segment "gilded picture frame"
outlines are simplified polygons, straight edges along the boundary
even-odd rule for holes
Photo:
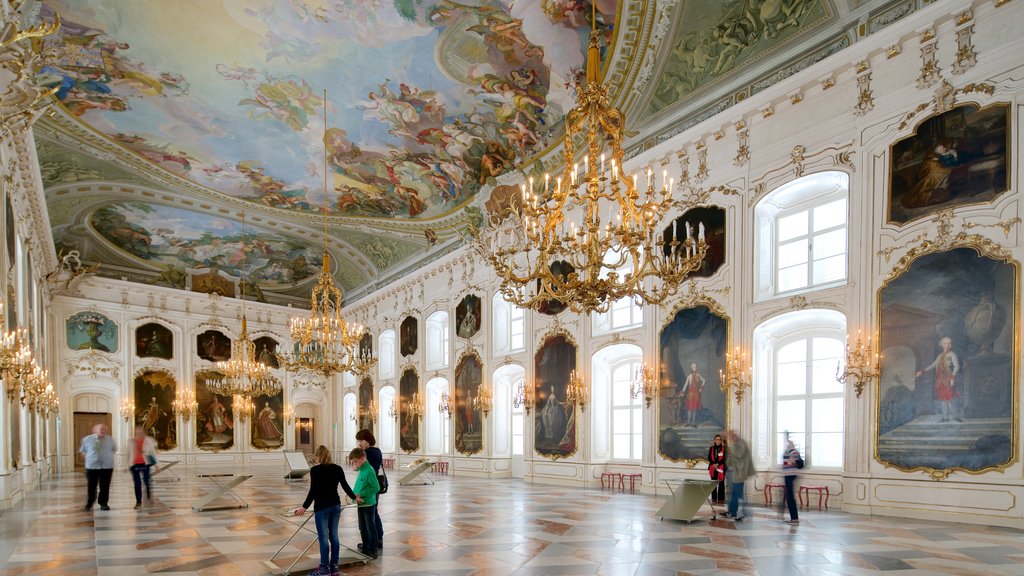
[[[578,448],[577,428],[576,421],[578,411],[575,406],[565,402],[567,388],[571,373],[578,369],[578,345],[570,333],[564,329],[556,328],[545,333],[539,342],[534,355],[534,395],[536,408],[533,421],[534,449],[537,454],[552,460],[566,459],[574,455]]]

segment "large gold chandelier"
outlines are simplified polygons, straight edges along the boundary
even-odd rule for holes
[[[293,372],[308,372],[321,375],[326,379],[337,373],[346,372],[358,373],[369,368],[367,359],[360,360],[357,353],[359,341],[364,331],[362,325],[350,325],[342,318],[342,291],[335,286],[330,267],[326,215],[324,221],[324,252],[322,268],[311,294],[311,312],[308,318],[292,317],[290,329],[294,350],[290,353],[279,353],[278,357],[286,370]],[[325,89],[323,98],[324,112],[324,194],[328,196],[327,118],[327,93]]]
[[[231,396],[237,396],[243,399],[265,395],[276,395],[282,391],[282,383],[272,373],[270,367],[258,360],[254,343],[249,337],[247,330],[247,320],[245,312],[246,303],[247,263],[247,251],[245,231],[245,218],[243,213],[242,220],[242,237],[243,275],[241,284],[242,310],[241,334],[232,342],[230,359],[217,363],[217,370],[222,376],[208,380],[207,385],[213,393]]]
[[[507,301],[524,308],[536,308],[554,301],[562,302],[575,312],[606,312],[613,301],[630,296],[639,303],[659,304],[676,292],[684,279],[699,265],[707,249],[701,234],[694,238],[689,225],[685,239],[681,234],[662,233],[658,226],[671,207],[672,182],[664,172],[658,189],[653,174],[648,169],[645,192],[641,194],[636,175],[628,176],[622,171],[624,122],[621,112],[610,105],[609,90],[600,79],[599,31],[591,31],[584,84],[576,83],[577,101],[565,118],[564,167],[561,176],[553,180],[545,174],[543,187],[535,186],[532,176],[522,188],[520,210],[486,232],[473,231],[476,248],[489,263],[500,280],[500,290]],[[585,144],[582,176],[577,161],[577,138]]]

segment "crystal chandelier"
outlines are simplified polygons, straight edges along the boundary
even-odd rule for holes
[[[752,377],[751,379],[752,368],[751,364],[747,359],[747,354],[737,346],[734,351],[726,354],[726,369],[719,371],[721,390],[728,395],[729,391],[732,390],[738,404],[742,401],[745,390],[750,388],[752,384]]]
[[[527,415],[529,415],[534,405],[534,394],[533,387],[527,387],[524,381],[520,381],[513,396],[513,404],[514,408],[523,408]]]
[[[622,170],[624,158],[622,142],[625,131],[622,113],[611,106],[608,87],[600,81],[599,32],[593,29],[589,40],[585,83],[576,82],[577,104],[565,117],[564,164],[562,175],[553,180],[545,174],[543,186],[535,186],[532,176],[522,188],[520,210],[486,232],[471,229],[474,247],[496,272],[504,299],[520,307],[536,309],[551,301],[560,301],[576,312],[607,312],[612,301],[629,297],[640,303],[658,304],[677,292],[679,286],[699,265],[707,250],[702,234],[695,238],[688,227],[685,240],[680,234],[660,233],[658,225],[670,210],[673,181],[663,172],[659,189],[649,169],[646,178],[646,190],[641,194],[636,175],[628,176]],[[582,174],[576,159],[578,141],[584,144]]]
[[[856,343],[851,347],[847,342],[846,351],[846,360],[845,367],[837,363],[836,381],[842,384],[852,383],[859,399],[865,386],[869,384],[879,377],[880,373],[879,365],[880,355],[875,351],[875,347],[872,342],[872,338],[869,333],[865,342],[862,337],[858,330]]]
[[[579,406],[581,411],[585,411],[585,407],[589,396],[589,391],[585,381],[577,371],[573,370],[570,375],[566,388],[566,405]]]
[[[0,376],[5,380],[8,398],[12,400],[22,393],[23,379],[30,375],[35,365],[29,345],[27,332],[23,327],[3,332],[0,338]],[[3,302],[0,300],[0,318],[3,313]]]
[[[265,395],[276,395],[282,391],[281,381],[272,374],[270,367],[258,360],[256,349],[247,332],[246,305],[246,285],[248,280],[246,271],[247,259],[245,228],[245,217],[243,212],[242,219],[242,240],[243,276],[241,284],[242,314],[241,331],[239,337],[232,341],[230,358],[226,361],[217,362],[217,369],[219,376],[210,379],[207,384],[211,392],[222,395],[240,397],[244,399]]]
[[[189,421],[192,415],[196,413],[198,406],[194,393],[191,389],[184,388],[180,388],[176,391],[175,398],[172,403],[172,409],[176,414],[180,415],[185,422]]]
[[[482,412],[485,418],[487,418],[493,406],[493,397],[490,389],[480,385],[477,396],[472,400],[472,407]]]
[[[645,400],[647,408],[650,408],[651,404],[657,393],[657,388],[658,382],[653,369],[644,365],[636,372],[630,391],[631,398],[635,399],[642,395]]]
[[[326,379],[337,373],[348,372],[358,375],[363,369],[368,370],[372,363],[358,357],[358,344],[365,330],[361,325],[353,326],[342,318],[342,291],[335,286],[331,272],[328,248],[327,224],[325,215],[324,224],[324,252],[322,268],[311,294],[311,312],[309,318],[292,318],[290,330],[293,346],[293,352],[277,354],[281,362],[289,372],[309,372],[321,375]],[[328,190],[327,174],[329,167],[327,153],[327,94],[324,90],[324,184],[325,198]]]

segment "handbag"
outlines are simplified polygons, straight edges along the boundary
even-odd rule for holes
[[[381,469],[381,474],[377,476],[379,487],[378,495],[387,493],[389,485],[387,477],[382,466]]]
[[[145,462],[147,466],[153,466],[157,464],[157,459],[155,455],[150,454],[146,454],[145,457]]]

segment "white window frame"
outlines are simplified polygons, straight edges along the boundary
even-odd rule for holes
[[[612,366],[609,377],[610,383],[609,389],[610,395],[609,405],[610,409],[611,459],[615,461],[628,462],[638,462],[642,460],[643,452],[643,401],[641,397],[633,398],[628,394],[635,376],[642,366],[641,357],[618,362]],[[615,453],[616,437],[628,437],[629,456],[620,455]],[[629,413],[629,429],[624,432],[616,428],[616,413]],[[623,388],[628,402],[624,404],[616,404],[617,388]],[[623,374],[627,375],[624,380],[616,377]]]
[[[441,310],[433,313],[426,319],[426,370],[448,368],[450,360],[450,354],[449,315],[447,311]]]
[[[424,445],[424,453],[428,455],[446,455],[450,453],[450,431],[451,425],[449,415],[439,411],[442,392],[448,392],[451,398],[450,382],[443,376],[429,379],[425,386],[426,396],[426,403],[424,407],[425,430],[426,434]],[[452,409],[454,409],[454,399],[452,398]]]
[[[492,295],[491,306],[491,325],[492,343],[495,355],[502,355],[525,351],[526,314],[524,310],[506,301],[500,291]]]
[[[510,427],[511,443],[511,452],[513,456],[525,456],[526,422],[525,406],[516,407],[514,403],[510,403],[511,409],[511,423]],[[514,396],[520,388],[526,385],[525,376],[515,380],[511,386],[512,395]]]
[[[396,333],[394,329],[389,329],[381,332],[378,338],[379,355],[378,372],[380,380],[386,380],[395,378],[396,364],[395,346],[396,338]]]
[[[755,301],[761,301],[780,296],[789,296],[846,284],[849,277],[849,244],[850,232],[849,189],[849,175],[839,171],[827,171],[808,175],[781,186],[764,197],[755,207]],[[778,240],[780,219],[804,212],[808,212],[808,234],[784,240],[784,244],[790,244],[801,239],[808,239],[808,284],[804,286],[783,291],[779,290],[779,251],[782,244]],[[846,229],[846,269],[842,278],[814,284],[813,238],[841,229]],[[815,208],[837,201],[846,200],[847,217],[844,224],[819,231],[813,231],[813,212]]]

